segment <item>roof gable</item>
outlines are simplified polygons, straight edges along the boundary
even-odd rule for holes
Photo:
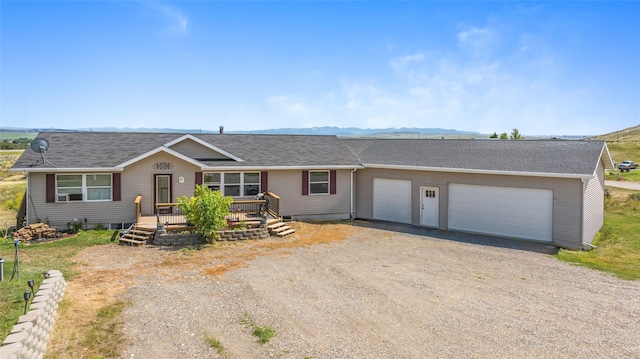
[[[207,161],[230,160],[241,162],[244,162],[244,160],[201,139],[188,134],[164,144],[164,146],[180,152],[199,161]]]
[[[184,161],[192,164],[196,166],[201,167],[203,164],[194,159],[181,153],[169,148],[162,146],[136,157],[118,165],[114,168],[122,169],[132,164],[161,152],[163,152],[178,158]]]

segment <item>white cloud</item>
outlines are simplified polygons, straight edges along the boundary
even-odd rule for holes
[[[189,28],[188,30],[189,21],[188,16],[178,9],[172,6],[162,3],[150,2],[146,4],[150,7],[166,17],[169,20],[170,24],[166,29],[169,32],[175,35],[184,35],[188,34]]]
[[[281,95],[269,98],[268,102],[270,106],[278,111],[282,112],[288,115],[299,116],[308,116],[310,113],[310,111],[301,100],[288,96]]]
[[[497,35],[494,30],[489,29],[488,27],[483,28],[473,27],[473,26],[465,30],[461,31],[457,34],[458,47],[470,53],[475,56],[484,55],[482,54],[490,53],[493,48],[498,42]]]
[[[404,70],[413,63],[420,62],[424,60],[424,55],[423,53],[416,54],[395,58],[390,61],[390,65],[394,71],[398,72],[402,72]]]

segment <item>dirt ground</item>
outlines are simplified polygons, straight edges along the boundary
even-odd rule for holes
[[[113,245],[89,248],[75,257],[82,265],[82,273],[69,283],[48,348],[48,357],[73,358],[94,356],[83,339],[99,309],[120,299],[129,303],[119,319],[124,322],[121,358],[431,358],[547,358],[551,357],[640,358],[640,346],[637,335],[640,331],[640,283],[620,280],[599,272],[558,261],[549,254],[555,250],[545,246],[502,239],[401,226],[370,224],[317,224],[295,223],[297,234],[283,239],[220,243],[200,250],[163,248],[150,246],[132,247]],[[245,319],[274,329],[277,335],[266,344],[258,344]],[[220,342],[220,352],[206,342],[211,337]]]

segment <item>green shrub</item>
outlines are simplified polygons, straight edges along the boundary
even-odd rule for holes
[[[195,191],[195,195],[192,197],[183,196],[178,198],[178,203],[181,205],[182,211],[188,222],[195,226],[198,232],[203,235],[207,243],[213,243],[217,238],[217,231],[224,227],[226,223],[225,217],[228,215],[230,207],[233,201],[232,197],[225,197],[218,191],[212,190],[205,186],[197,185]]]

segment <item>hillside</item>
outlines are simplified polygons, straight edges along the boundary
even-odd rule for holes
[[[638,126],[630,127],[625,129],[602,135],[595,136],[590,139],[597,140],[605,140],[608,142],[640,142],[640,125]]]

